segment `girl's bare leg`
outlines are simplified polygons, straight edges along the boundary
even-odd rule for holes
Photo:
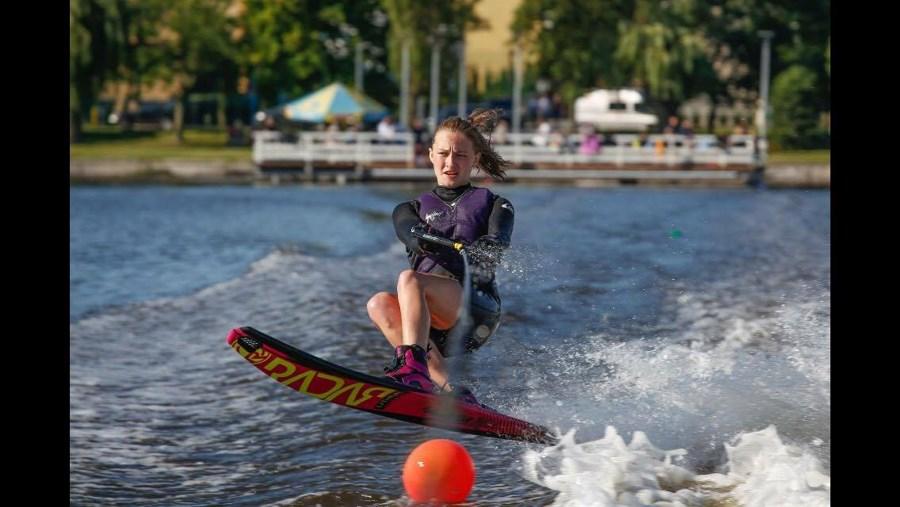
[[[403,345],[418,345],[425,348],[428,342],[428,330],[433,326],[437,329],[448,329],[456,322],[461,300],[462,290],[458,282],[450,279],[416,272],[412,270],[404,270],[398,278],[397,295],[401,315],[402,341]]]
[[[369,316],[393,347],[405,344],[417,344],[426,348],[422,343],[431,345],[428,357],[429,375],[436,384],[446,390],[450,390],[446,360],[437,348],[428,338],[428,328],[432,325],[439,329],[449,329],[456,320],[461,293],[461,289],[455,281],[427,275],[423,275],[407,270],[402,273],[398,282],[398,291],[401,284],[409,297],[413,291],[412,298],[419,306],[413,305],[412,310],[421,320],[423,315],[428,317],[423,331],[413,322],[414,332],[419,332],[424,339],[404,341],[404,320],[398,295],[385,292],[378,293],[371,298],[367,305]],[[417,291],[424,292],[425,305],[423,310]],[[455,305],[446,305],[447,299],[457,301]],[[425,280],[416,279],[417,275]]]

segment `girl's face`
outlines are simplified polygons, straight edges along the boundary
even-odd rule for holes
[[[455,188],[469,183],[472,170],[477,164],[480,155],[475,152],[472,143],[464,133],[440,129],[435,136],[433,144],[429,149],[429,158],[432,163],[438,185],[449,188]]]

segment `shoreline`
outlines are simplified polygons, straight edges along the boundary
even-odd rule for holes
[[[196,185],[238,185],[271,184],[271,178],[267,177],[252,161],[198,160],[170,159],[156,160],[90,159],[70,159],[69,175],[70,185],[137,184]],[[830,164],[810,164],[785,163],[769,165],[763,173],[763,183],[767,188],[830,188]],[[669,179],[637,182],[636,181],[598,180],[589,181],[581,178],[561,178],[557,177],[518,184],[545,183],[582,186],[652,185],[657,186],[699,186],[722,187],[722,182]],[[339,177],[314,182],[328,184],[343,184],[347,181]]]
[[[196,185],[213,184],[251,184],[259,178],[259,171],[252,162],[163,159],[159,160],[85,159],[70,159],[69,174],[70,184],[139,184],[143,183]]]

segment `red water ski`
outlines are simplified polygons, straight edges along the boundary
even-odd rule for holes
[[[227,338],[228,344],[244,358],[274,380],[296,391],[340,405],[404,421],[466,433],[505,439],[554,445],[558,439],[544,427],[523,421],[482,406],[464,403],[445,395],[437,395],[395,382],[389,378],[366,375],[331,363],[288,345],[251,327],[232,329]],[[442,416],[449,404],[456,411],[448,411],[454,416]]]

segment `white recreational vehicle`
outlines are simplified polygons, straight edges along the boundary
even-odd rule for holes
[[[643,102],[643,98],[639,92],[629,89],[610,90],[604,89],[598,89],[576,99],[574,110],[574,119],[576,123],[593,125],[598,131],[631,132],[642,132],[657,123],[657,117],[651,114],[636,111],[636,105]]]

